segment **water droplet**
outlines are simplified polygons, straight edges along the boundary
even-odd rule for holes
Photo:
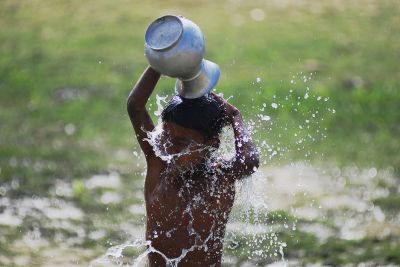
[[[64,130],[67,135],[73,135],[75,132],[76,128],[74,124],[70,123],[66,125],[65,124]]]
[[[266,115],[258,114],[260,115],[258,115],[261,120],[264,121],[268,121],[272,118],[270,116]]]

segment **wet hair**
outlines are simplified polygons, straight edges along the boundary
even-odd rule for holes
[[[203,134],[205,141],[207,141],[214,137],[218,136],[224,124],[225,118],[225,113],[218,103],[212,98],[206,95],[199,98],[191,99],[187,99],[180,96],[176,95],[167,103],[161,114],[162,122],[172,122],[184,127],[198,131]]]

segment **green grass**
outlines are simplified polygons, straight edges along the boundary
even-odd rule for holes
[[[217,91],[233,97],[230,101],[242,111],[247,121],[256,120],[257,130],[253,137],[259,145],[263,141],[285,151],[269,161],[270,151],[262,150],[267,164],[282,164],[295,160],[318,162],[333,161],[342,166],[353,164],[363,167],[392,167],[400,174],[400,111],[399,68],[400,54],[400,7],[396,0],[343,2],[339,7],[333,1],[303,1],[304,5],[279,6],[267,1],[112,1],[17,1],[5,0],[0,3],[0,185],[9,185],[17,180],[19,186],[10,188],[6,195],[13,198],[25,196],[46,196],[57,178],[74,183],[74,202],[90,214],[101,214],[105,207],[93,200],[101,192],[85,192],[82,183],[93,174],[116,170],[121,173],[126,186],[124,194],[129,199],[129,189],[135,186],[134,181],[140,179],[144,161],[131,155],[133,150],[139,151],[126,112],[126,95],[147,65],[143,52],[143,35],[148,24],[157,17],[167,13],[182,14],[196,22],[202,29],[206,38],[206,58],[219,64],[222,72]],[[154,93],[172,96],[174,79],[163,77]],[[262,22],[251,19],[250,11],[255,8],[264,9],[265,18]],[[376,204],[388,209],[399,209],[390,199],[376,199]],[[270,122],[257,122],[256,117],[265,102],[266,107],[263,113],[272,117]],[[305,123],[317,110],[319,115],[307,127]],[[155,96],[151,97],[149,110],[156,111]],[[342,264],[341,258],[333,258],[335,254],[326,263]],[[279,213],[270,215],[266,220],[279,220]],[[389,255],[394,249],[382,247],[382,251]],[[303,82],[303,75],[312,76],[311,81]],[[273,101],[280,105],[278,109],[270,108]],[[335,250],[334,246],[326,245],[326,251]],[[116,212],[113,216],[122,220],[122,215]],[[308,86],[309,98],[303,99]],[[5,244],[1,240],[0,247],[6,251]],[[317,100],[318,95],[330,101]],[[302,236],[303,242],[308,242],[308,236]],[[19,235],[15,230],[8,235]],[[256,84],[257,76],[263,80]],[[299,247],[307,248],[302,242]]]
[[[0,63],[1,140],[2,148],[1,159],[4,178],[28,170],[9,169],[7,162],[12,157],[48,161],[56,165],[54,173],[73,176],[103,168],[113,159],[112,152],[119,148],[132,149],[135,144],[125,110],[125,99],[129,90],[146,66],[143,50],[143,35],[147,25],[156,17],[167,12],[183,14],[197,22],[205,32],[207,48],[206,56],[221,66],[222,76],[216,90],[235,97],[231,101],[245,113],[247,118],[252,118],[258,110],[249,106],[259,107],[265,102],[269,108],[275,94],[279,104],[293,88],[295,96],[303,96],[308,85],[311,96],[322,96],[330,99],[325,105],[310,99],[301,103],[301,111],[296,113],[288,106],[274,110],[266,108],[276,125],[269,132],[259,131],[256,139],[267,140],[272,144],[289,146],[286,160],[304,157],[304,151],[297,152],[291,145],[297,140],[293,134],[312,109],[320,108],[319,128],[327,128],[327,140],[306,143],[304,150],[312,150],[343,163],[354,160],[357,164],[399,167],[400,160],[398,152],[400,146],[396,137],[400,133],[398,105],[400,99],[398,75],[400,28],[396,14],[399,8],[395,1],[376,2],[371,10],[344,4],[343,10],[335,9],[330,2],[321,5],[321,13],[312,13],[309,8],[281,8],[255,2],[244,3],[238,6],[202,0],[196,4],[166,2],[136,3],[117,2],[111,5],[105,1],[69,2],[55,1],[51,2],[35,1],[19,4],[12,1],[2,2],[0,46],[2,56]],[[156,93],[172,95],[173,80],[165,78],[158,85]],[[265,9],[265,20],[258,22],[251,19],[249,13],[255,7]],[[73,137],[64,134],[64,125],[73,123],[77,129]],[[298,72],[308,76],[311,71],[315,73],[312,80],[304,84]],[[233,26],[234,15],[245,20],[242,26]],[[310,59],[318,63],[314,70],[306,66]],[[256,77],[261,77],[262,84],[254,84]],[[327,111],[326,107],[335,108],[336,114]],[[69,91],[73,96],[59,97]],[[283,124],[289,124],[288,130],[281,129]],[[291,84],[293,74],[297,83]],[[305,133],[316,134],[311,130]]]
[[[400,197],[396,195],[391,195],[387,197],[378,198],[373,201],[375,205],[377,205],[386,210],[395,212],[399,210],[400,210]]]

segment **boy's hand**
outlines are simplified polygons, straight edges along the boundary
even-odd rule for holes
[[[234,106],[228,103],[223,97],[219,96],[213,92],[211,92],[210,95],[216,102],[220,104],[220,107],[222,107],[228,119],[232,119],[235,116],[240,114],[239,110]]]

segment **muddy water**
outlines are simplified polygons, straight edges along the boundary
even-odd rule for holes
[[[374,168],[360,169],[354,166],[339,168],[334,165],[314,166],[301,162],[286,165],[263,167],[253,177],[238,185],[239,192],[227,228],[225,245],[226,249],[224,260],[226,266],[238,266],[247,262],[247,266],[254,266],[259,261],[258,250],[266,250],[266,248],[250,243],[264,237],[273,240],[278,247],[272,252],[271,258],[274,263],[281,261],[281,256],[292,249],[283,244],[278,234],[274,235],[280,231],[290,232],[301,231],[317,237],[322,243],[332,237],[348,240],[359,240],[370,237],[380,239],[390,236],[400,237],[400,216],[388,213],[379,206],[372,203],[374,199],[388,196],[391,190],[400,190],[399,179],[395,177],[390,169],[378,169]],[[147,243],[144,239],[144,203],[132,203],[120,212],[138,218],[128,222],[120,221],[116,224],[97,226],[89,229],[84,225],[88,218],[84,211],[68,198],[72,185],[61,181],[52,191],[58,193],[48,198],[27,198],[15,200],[2,196],[0,200],[0,228],[3,234],[0,238],[4,240],[6,232],[29,225],[28,230],[2,247],[1,262],[5,266],[87,266],[90,261],[95,266],[117,266],[121,263],[127,263],[131,265],[144,266],[146,253],[139,259],[138,254],[145,252]],[[110,249],[104,254],[101,248],[82,246],[85,240],[100,241],[107,237],[109,231],[118,229],[124,231],[126,241],[119,244],[109,244]],[[266,223],[246,217],[252,209],[260,214],[271,213],[278,210],[284,210],[296,217],[295,221],[288,218]],[[115,182],[110,186],[115,194],[120,195],[123,184],[113,173],[109,178]],[[252,240],[247,247],[248,251],[242,256],[241,243],[243,235]],[[94,191],[93,185],[105,177],[104,175],[90,177],[87,187]],[[291,265],[299,259],[285,256],[283,260]],[[15,251],[14,255],[4,253],[4,248],[10,251]],[[55,235],[48,235],[49,229],[53,231]],[[138,191],[139,197],[141,189],[139,185]],[[332,222],[327,225],[324,221]],[[130,248],[130,254],[126,253]]]

